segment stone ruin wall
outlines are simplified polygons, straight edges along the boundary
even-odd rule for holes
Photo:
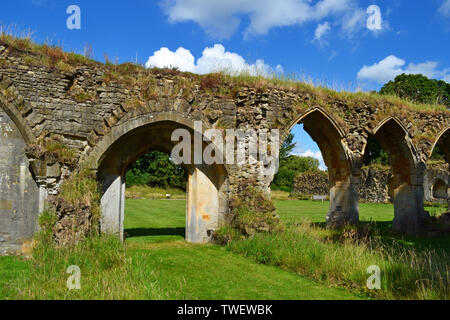
[[[177,124],[202,120],[205,128],[280,129],[282,138],[286,137],[294,124],[303,121],[308,132],[327,152],[325,159],[335,171],[332,175],[341,196],[330,210],[336,216],[341,215],[342,204],[339,199],[345,199],[344,209],[351,215],[357,210],[357,202],[352,195],[355,178],[359,175],[367,139],[385,125],[401,131],[400,139],[412,154],[414,168],[407,174],[415,178],[415,172],[424,169],[436,142],[442,133],[450,127],[450,111],[416,109],[381,98],[362,94],[340,94],[324,89],[292,85],[275,85],[261,79],[244,83],[224,79],[205,87],[205,79],[198,76],[166,70],[146,70],[143,80],[140,74],[131,72],[126,79],[121,76],[113,77],[119,66],[109,66],[94,62],[87,65],[73,66],[71,71],[35,64],[37,53],[22,51],[0,41],[0,126],[2,130],[2,181],[0,188],[0,237],[6,243],[18,243],[32,236],[37,227],[37,217],[42,210],[45,196],[58,193],[61,183],[70,176],[76,167],[87,163],[92,157],[98,160],[102,149],[98,146],[107,146],[117,126],[126,129],[139,121],[145,126],[145,119],[168,119]],[[257,175],[263,165],[259,162],[243,166],[226,165],[227,195],[234,194],[240,181],[255,178],[255,184],[267,193],[273,177]],[[71,159],[50,158],[29,151],[38,148],[45,137],[56,137],[74,153]],[[415,225],[400,228],[413,230]],[[96,170],[99,163],[94,163],[92,169]],[[12,128],[9,134],[2,128]],[[380,138],[390,137],[388,133]],[[420,207],[420,200],[415,205]]]
[[[392,182],[393,175],[389,167],[375,165],[361,168],[361,177],[359,189],[359,199],[361,202],[374,203],[392,203],[393,199]],[[294,180],[294,189],[291,196],[295,198],[302,197],[310,197],[314,195],[329,195],[329,182],[328,175],[323,172],[308,172],[297,176]],[[443,181],[447,181],[447,186],[450,176],[448,166],[445,162],[435,162],[429,164],[424,176],[424,187],[425,201],[430,202],[440,202],[444,203],[447,201],[442,199],[437,199],[433,197],[433,187],[438,180]]]

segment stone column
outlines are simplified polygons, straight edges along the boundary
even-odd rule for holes
[[[214,230],[218,227],[219,213],[219,192],[215,184],[208,175],[212,173],[208,172],[213,169],[210,167],[203,165],[197,165],[196,167],[192,168],[189,175],[187,191],[187,203],[186,226],[186,241],[192,243],[205,243],[209,242],[213,230]]]
[[[337,181],[332,184],[330,190],[330,208],[326,220],[327,226],[332,227],[341,226],[348,223],[353,224],[357,223],[359,220],[359,186],[360,176],[354,175],[350,175],[346,181]]]
[[[424,165],[418,165],[413,175],[411,175],[411,182],[395,183],[394,198],[394,211],[393,230],[397,232],[414,235],[420,233],[424,221],[428,215],[424,208],[423,174],[425,170]]]
[[[102,216],[100,224],[101,224],[101,232],[104,233],[113,234],[119,236],[123,241],[123,232],[124,210],[125,182],[122,176],[118,174],[107,174],[102,176],[101,181],[103,189],[103,195],[101,199],[101,208]]]
[[[448,171],[449,173],[448,177],[447,190],[447,198],[448,206],[448,210],[450,213],[450,167]]]

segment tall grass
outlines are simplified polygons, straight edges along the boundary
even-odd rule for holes
[[[260,263],[273,265],[297,272],[317,280],[324,281],[333,286],[342,286],[376,298],[387,299],[449,299],[449,257],[444,253],[437,253],[433,251],[418,252],[411,248],[397,244],[384,244],[375,237],[365,236],[360,236],[357,231],[349,227],[340,232],[321,228],[306,222],[296,226],[290,226],[284,233],[258,234],[249,239],[232,241],[228,243],[227,248],[233,252],[252,258]],[[382,290],[368,290],[366,284],[368,277],[367,268],[375,264],[381,268],[382,275]]]
[[[140,259],[133,259],[126,254],[124,246],[116,237],[110,236],[92,237],[81,242],[75,246],[63,248],[57,248],[52,242],[40,241],[34,249],[32,258],[29,262],[23,276],[10,289],[14,299],[97,299],[101,300],[106,299],[167,299],[170,295],[159,287],[156,276],[152,270],[142,265]],[[68,290],[66,283],[70,275],[66,272],[69,266],[79,266],[81,273],[81,290]]]

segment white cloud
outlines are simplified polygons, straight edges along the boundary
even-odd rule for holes
[[[244,58],[238,54],[226,51],[222,44],[215,44],[214,46],[205,48],[202,55],[196,62],[194,57],[189,50],[180,47],[174,52],[166,48],[162,48],[154,53],[148,60],[146,64],[146,68],[157,67],[161,68],[168,67],[175,67],[182,71],[186,71],[201,74],[205,74],[219,71],[223,71],[234,74],[243,73],[248,73],[252,75],[269,75],[275,72],[283,73],[283,69],[280,64],[274,69],[259,59],[253,64],[247,63]]]
[[[153,56],[149,57],[149,58],[146,64],[146,68],[152,67],[156,67],[161,68],[168,67],[170,68],[175,67],[182,71],[194,72],[195,66],[195,59],[191,52],[181,47],[174,52],[170,51],[167,47],[162,47],[161,49],[155,52]]]
[[[342,28],[346,35],[350,36],[362,29],[365,25],[366,21],[366,12],[360,8],[356,8],[356,9],[352,11],[347,13],[343,19]]]
[[[443,4],[439,7],[438,12],[443,15],[447,17],[450,17],[450,0],[444,0]]]
[[[314,2],[310,0],[234,0],[163,0],[163,8],[170,21],[174,23],[188,21],[196,22],[211,35],[218,38],[228,38],[235,33],[244,17],[249,16],[250,23],[243,33],[247,36],[266,34],[271,28],[287,26],[301,25],[307,22],[318,22],[329,17],[335,17],[337,25],[347,32],[354,32],[364,27],[364,23],[366,15],[365,11],[360,8],[357,0],[323,0]]]
[[[393,79],[397,76],[404,73],[407,74],[421,74],[430,78],[443,79],[446,81],[450,79],[450,69],[446,69],[441,71],[437,69],[439,64],[437,62],[431,61],[416,64],[412,63],[406,66],[406,61],[393,55],[390,55],[381,61],[370,66],[364,65],[357,75],[358,80],[365,80],[377,82],[383,84]]]
[[[318,25],[315,31],[314,41],[315,40],[320,41],[323,36],[331,30],[330,24],[328,22],[324,22],[326,23],[320,24]]]

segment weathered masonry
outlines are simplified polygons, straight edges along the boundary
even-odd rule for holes
[[[399,101],[366,94],[347,94],[295,84],[278,84],[260,79],[244,81],[215,75],[203,77],[166,70],[139,70],[131,65],[107,66],[93,62],[87,65],[72,66],[67,63],[64,68],[39,65],[32,53],[15,50],[0,42],[0,252],[19,248],[23,240],[30,238],[37,229],[37,219],[47,196],[58,192],[60,184],[72,174],[72,166],[61,160],[34,157],[27,152],[27,146],[38,145],[47,137],[57,137],[74,152],[72,161],[95,170],[103,188],[101,230],[122,236],[124,213],[124,174],[127,167],[143,154],[151,150],[170,151],[173,145],[170,138],[173,129],[184,128],[194,132],[194,121],[202,121],[203,128],[280,129],[284,139],[295,124],[302,122],[306,130],[319,145],[329,172],[331,202],[327,218],[330,225],[359,221],[358,190],[365,147],[368,137],[375,137],[388,153],[393,167],[395,217],[393,226],[396,231],[416,234],[425,218],[423,180],[427,161],[437,144],[446,155],[447,164],[450,159],[450,112],[442,109],[428,110]],[[226,221],[229,197],[235,192],[240,181],[253,178],[261,190],[268,191],[273,177],[260,175],[262,163],[243,165],[193,165],[186,168],[189,173],[186,225],[186,239],[192,242],[205,242],[209,240],[211,232]]]

